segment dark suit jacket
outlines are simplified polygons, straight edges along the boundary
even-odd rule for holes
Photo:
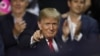
[[[20,56],[55,56],[56,53],[57,55],[57,52],[51,53],[53,52],[50,52],[48,45],[45,39],[41,40],[41,41],[34,44],[32,48],[22,49],[20,51]],[[56,38],[53,40],[55,40],[59,49],[59,52],[61,50],[62,46],[62,44],[58,41],[60,40]]]
[[[53,56],[59,52],[53,52],[55,53],[50,52],[48,45],[45,39],[41,41],[42,42],[37,43],[36,48],[37,53],[39,53],[39,55],[37,56],[42,56],[40,55],[45,56]],[[54,38],[55,42],[56,41],[59,51],[62,49],[62,45],[58,38]]]
[[[0,36],[0,56],[4,56],[4,46],[3,41],[1,35]]]
[[[99,52],[100,49],[98,49],[98,45],[99,47],[98,42],[98,32],[99,34],[98,29],[98,25],[96,21],[97,20],[95,20],[92,18],[88,16],[84,15],[83,14],[81,20],[82,24],[81,29],[81,34],[82,32],[83,36],[82,38],[79,42],[74,40],[75,41],[72,41],[68,40],[66,44],[64,44],[65,47],[61,53],[61,55],[60,56],[64,54],[66,56],[67,56],[66,53],[69,52],[70,54],[70,56],[90,56],[95,54]],[[62,35],[62,30],[61,32],[62,26],[62,25],[65,19],[61,19],[61,24],[59,30],[60,31],[59,35]],[[66,49],[67,46],[69,50]]]
[[[3,38],[5,47],[7,49],[10,47],[17,45],[20,47],[26,47],[30,46],[29,43],[30,43],[30,39],[31,37],[38,27],[37,26],[37,16],[34,15],[28,12],[27,11],[23,17],[23,21],[24,19],[26,23],[26,27],[24,31],[19,35],[17,40],[15,40],[15,39],[12,32],[14,25],[14,19],[12,15],[10,14],[6,14],[8,15],[3,16],[3,20],[2,18],[0,24],[0,29],[1,31],[0,32]]]

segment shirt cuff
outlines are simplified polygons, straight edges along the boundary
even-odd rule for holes
[[[62,36],[62,40],[63,42],[67,42],[68,38],[67,36],[66,38],[63,34]]]
[[[76,38],[75,36],[75,40],[80,41],[83,35],[81,32]]]
[[[33,36],[32,36],[30,41],[30,45],[34,44],[36,41],[33,40]]]

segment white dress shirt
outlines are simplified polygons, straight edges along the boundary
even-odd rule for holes
[[[73,22],[71,20],[70,16],[68,16],[67,19],[69,27],[70,32],[69,30],[71,37],[72,42],[75,38],[76,41],[80,41],[82,37],[82,33],[79,34],[78,37],[75,37],[75,30],[77,25]],[[62,34],[62,39],[65,43],[68,39],[68,36],[66,39]],[[81,18],[81,16],[80,16],[76,19],[80,20]]]

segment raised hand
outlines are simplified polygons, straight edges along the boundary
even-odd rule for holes
[[[16,37],[17,36],[21,34],[24,30],[26,27],[26,22],[23,20],[19,20],[21,21],[18,21],[14,24],[13,33]]]
[[[75,37],[76,37],[80,34],[81,26],[81,22],[82,21],[79,20],[75,21],[76,26],[75,33]]]
[[[41,30],[36,30],[36,33],[35,31],[32,37],[32,40],[36,42],[39,42],[42,38],[43,40],[43,34],[42,36]]]
[[[63,24],[62,30],[64,38],[65,36],[66,38],[69,34],[70,29],[69,28],[68,21],[66,19]]]

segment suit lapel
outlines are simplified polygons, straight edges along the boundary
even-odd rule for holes
[[[36,52],[38,55],[36,56],[46,56],[50,55],[50,51],[47,43],[45,39],[41,40],[41,41],[37,43],[36,48]]]
[[[62,47],[63,43],[62,41],[61,38],[57,37],[56,37],[54,39],[58,47],[59,51],[61,50],[63,46]]]
[[[56,52],[52,53],[51,52],[48,45],[46,40],[44,39],[42,40],[38,43],[36,47],[37,47],[38,52],[41,52],[42,50],[42,54],[48,53],[46,54],[49,55],[47,54],[51,55],[55,53]],[[63,47],[62,46],[59,40],[55,38],[54,39],[58,47],[59,51],[61,51],[59,50]]]

